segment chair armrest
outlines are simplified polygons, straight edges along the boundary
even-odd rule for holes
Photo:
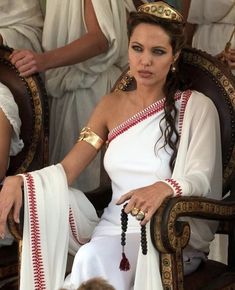
[[[190,236],[190,225],[186,222],[178,221],[179,218],[185,216],[211,220],[228,221],[235,220],[235,201],[230,198],[221,201],[200,197],[179,197],[175,198],[167,198],[154,215],[151,221],[151,236],[153,244],[157,250],[163,253],[171,253],[176,252],[177,248],[184,248],[188,244]]]

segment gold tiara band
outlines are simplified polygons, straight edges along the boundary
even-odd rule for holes
[[[150,14],[160,18],[168,19],[169,20],[181,23],[184,23],[184,19],[182,15],[176,10],[173,7],[162,1],[158,1],[158,2],[147,3],[142,5],[138,7],[138,12],[142,12]]]

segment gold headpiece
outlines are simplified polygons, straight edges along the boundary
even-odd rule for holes
[[[142,5],[138,7],[138,12],[142,12],[146,13],[151,14],[157,17],[166,19],[177,22],[182,23],[184,23],[184,19],[182,15],[176,10],[174,8],[163,1],[156,1],[158,2],[147,3]]]

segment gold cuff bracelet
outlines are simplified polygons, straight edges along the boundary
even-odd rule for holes
[[[84,127],[80,133],[80,135],[77,142],[84,141],[85,141],[91,145],[98,151],[102,146],[104,142],[102,138],[101,138],[88,127]]]

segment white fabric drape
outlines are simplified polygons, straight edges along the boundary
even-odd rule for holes
[[[30,289],[33,290],[57,290],[63,284],[69,247],[72,252],[78,250],[80,244],[88,240],[98,220],[95,209],[86,198],[83,193],[77,190],[68,188],[65,174],[62,166],[58,164],[25,175],[22,175],[24,179],[24,222],[23,243],[21,260],[20,283],[20,290]]]
[[[12,134],[10,147],[10,151],[9,155],[12,156],[16,155],[17,153],[21,151],[24,145],[22,139],[20,139],[20,134],[21,120],[20,120],[18,107],[11,92],[6,86],[1,83],[0,84],[0,107],[4,113],[11,125],[13,129]]]
[[[40,6],[38,0],[0,0],[0,33],[3,38],[3,43],[8,46],[13,48],[22,49],[26,48],[38,51],[41,51],[41,43],[42,33],[43,19]]]

